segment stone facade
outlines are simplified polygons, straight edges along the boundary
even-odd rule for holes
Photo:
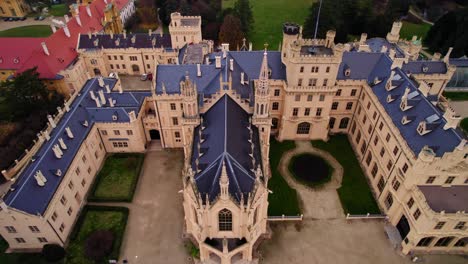
[[[26,1],[22,0],[6,0],[0,2],[0,17],[23,17],[27,15],[30,11],[30,8]]]

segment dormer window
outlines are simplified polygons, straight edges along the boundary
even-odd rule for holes
[[[412,121],[409,119],[408,118],[406,115],[402,117],[401,123],[404,125],[409,123]]]
[[[407,107],[406,100],[403,100],[402,98],[402,102],[400,104],[400,109],[403,111],[407,110]]]
[[[389,94],[387,97],[387,101],[386,99],[387,103],[393,102],[391,101],[394,101],[394,98]]]
[[[348,67],[347,69],[345,69],[344,75],[347,77],[349,77],[351,73],[351,71]]]
[[[424,72],[424,73],[428,72],[429,69],[428,66],[424,65],[422,67],[422,72]]]
[[[418,126],[417,128],[417,132],[421,135],[424,135],[428,133],[429,131],[426,130],[426,123],[425,121],[421,121]]]
[[[271,77],[272,73],[272,69],[270,68],[268,68],[268,77]]]
[[[118,118],[117,115],[112,115],[112,119],[113,121],[117,121]]]

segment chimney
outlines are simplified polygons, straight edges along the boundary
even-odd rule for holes
[[[74,136],[70,128],[71,127],[66,127],[65,130],[66,133],[69,138],[72,139],[74,138]]]
[[[68,23],[70,19],[68,15],[66,14],[64,15],[65,23]]]
[[[221,67],[221,57],[219,56],[215,56],[215,68],[220,69]]]
[[[58,140],[61,148],[64,150],[68,149],[67,148],[67,147],[63,139],[64,138],[59,138]]]
[[[114,107],[114,103],[113,99],[109,97],[108,99],[110,107]]]
[[[70,37],[70,35],[71,37],[70,32],[67,25],[66,25],[63,27],[65,35],[68,37]]]
[[[241,80],[240,78],[241,85],[244,85],[244,76],[245,76],[244,72],[241,72],[241,77],[240,75]]]
[[[55,33],[57,29],[56,26],[52,23],[50,26],[52,30],[53,33]]]
[[[111,93],[110,87],[107,83],[107,85],[105,85],[106,91],[106,93]]]
[[[89,17],[92,17],[90,6],[89,4],[87,5],[86,6],[86,11]]]
[[[252,51],[252,42],[249,42],[249,51]]]
[[[230,71],[233,71],[234,70],[233,63],[233,59],[231,59],[229,60],[230,64]]]
[[[100,75],[100,77],[98,77],[98,83],[101,88],[105,86],[105,84],[103,79]]]
[[[127,36],[126,34],[126,30],[124,28],[123,32],[123,36],[125,40]]]
[[[197,67],[197,77],[201,77],[202,76],[200,64],[198,62]]]
[[[110,39],[113,39],[114,38],[114,34],[112,30],[110,33]]]
[[[152,33],[152,29],[149,29],[148,32],[148,33],[151,38]]]
[[[100,99],[101,100],[101,104],[104,105],[106,102],[106,98],[105,98],[103,90],[102,89],[98,91]]]
[[[437,52],[433,54],[432,61],[439,61],[441,57],[441,54],[438,52]]]
[[[50,55],[50,53],[45,42],[41,42],[42,47],[45,54],[48,56]]]
[[[78,13],[75,17],[77,23],[81,28],[82,24],[81,21],[80,16]]]
[[[96,104],[96,107],[100,108],[101,106],[101,102],[100,104],[99,98],[95,97],[94,100]]]
[[[210,61],[208,55],[205,59],[205,64],[208,65],[210,64]]]
[[[56,124],[52,116],[51,115],[47,115],[47,117],[48,121],[52,128],[56,128]]]
[[[443,61],[446,63],[450,62],[449,61],[450,55],[453,49],[453,47],[450,47],[445,56],[444,57]]]
[[[363,44],[365,44],[367,37],[367,33],[363,33],[361,35],[360,42],[361,46]]]
[[[92,38],[92,34],[91,31],[88,31],[88,38],[91,39]]]

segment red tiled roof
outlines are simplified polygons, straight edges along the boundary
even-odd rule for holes
[[[33,49],[32,47],[41,47],[40,43],[46,40],[46,38],[1,38],[0,59],[0,69],[18,70],[27,60],[31,56]]]
[[[102,0],[97,0],[90,3],[91,18],[88,14],[85,6],[79,6],[79,14],[81,22],[81,27],[77,22],[75,17],[71,18],[67,25],[70,32],[70,37],[66,36],[63,28],[58,28],[56,32],[49,37],[38,41],[26,41],[30,38],[15,38],[16,42],[8,44],[14,46],[20,43],[24,43],[24,49],[16,54],[23,53],[25,61],[18,68],[18,72],[22,72],[26,70],[37,66],[41,78],[48,79],[56,79],[58,72],[68,67],[77,57],[76,47],[79,34],[86,34],[89,32],[98,32],[102,30],[103,26],[101,22],[104,15],[104,10],[107,4]],[[119,0],[114,2],[119,10],[127,4],[128,0]],[[50,55],[46,55],[43,50],[40,43],[45,40]],[[3,38],[1,47],[3,48]],[[2,65],[0,68],[4,68]],[[107,2],[112,2],[108,0]]]

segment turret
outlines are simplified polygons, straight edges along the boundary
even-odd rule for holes
[[[285,60],[288,54],[290,44],[299,38],[300,30],[300,29],[299,25],[292,23],[284,23],[283,26],[283,38],[281,51],[282,53],[281,59],[284,64]]]
[[[183,109],[184,117],[198,117],[198,105],[197,100],[198,96],[196,86],[190,79],[188,73],[186,73],[185,80],[181,81],[180,84],[181,94],[183,97]]]
[[[333,30],[329,30],[328,32],[327,30],[326,37],[326,41],[325,46],[328,48],[332,48],[334,45],[334,41],[336,34],[337,33]]]
[[[255,91],[255,106],[254,117],[268,117],[268,98],[269,78],[268,59],[266,47],[265,49],[259,77]]]
[[[394,43],[398,42],[400,35],[400,33],[399,35],[402,26],[402,22],[401,21],[397,21],[393,23],[391,31],[387,34],[386,38],[389,42]]]

